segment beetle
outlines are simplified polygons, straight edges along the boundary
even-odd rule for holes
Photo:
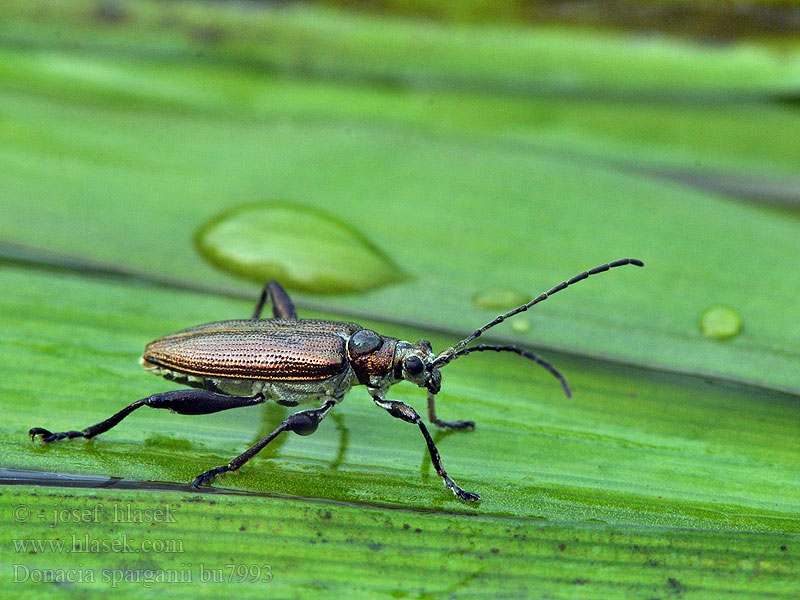
[[[404,379],[427,390],[429,421],[441,429],[463,430],[475,428],[473,421],[443,421],[436,416],[435,397],[441,388],[441,369],[456,358],[480,351],[509,351],[536,362],[559,380],[567,397],[572,396],[565,377],[547,361],[519,347],[507,345],[468,345],[487,330],[543,301],[552,295],[592,275],[625,265],[645,266],[641,260],[625,258],[598,266],[563,282],[525,304],[496,317],[453,346],[434,355],[430,342],[423,340],[413,343],[382,335],[355,323],[299,318],[290,297],[277,281],[270,281],[263,289],[251,319],[230,320],[198,325],[158,339],[147,345],[140,362],[147,371],[192,388],[159,393],[136,401],[103,421],[79,431],[52,432],[38,426],[29,430],[32,440],[38,436],[45,443],[74,438],[92,438],[109,430],[139,407],[163,408],[185,415],[209,414],[234,408],[256,405],[271,399],[282,405],[295,406],[310,402],[321,402],[321,407],[294,412],[266,437],[228,463],[200,473],[191,484],[194,488],[209,483],[219,474],[237,470],[280,434],[289,431],[308,436],[354,385],[365,385],[375,404],[394,417],[418,426],[426,442],[433,466],[448,488],[463,501],[475,503],[480,497],[459,487],[447,473],[428,429],[418,413],[406,403],[386,399],[387,388]],[[260,316],[268,298],[272,306],[273,318],[261,320]]]

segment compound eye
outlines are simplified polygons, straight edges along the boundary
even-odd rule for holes
[[[404,360],[404,365],[405,369],[409,374],[414,376],[418,375],[423,371],[424,367],[422,360],[416,356],[410,356]]]
[[[360,330],[352,335],[349,341],[350,350],[355,355],[362,355],[371,353],[381,347],[383,342],[381,337],[374,331],[370,330]]]

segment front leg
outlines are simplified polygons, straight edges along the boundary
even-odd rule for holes
[[[480,500],[480,496],[462,489],[450,478],[444,468],[437,448],[426,426],[416,411],[410,406],[402,402],[388,400],[377,394],[372,396],[374,402],[394,417],[410,423],[417,424],[426,441],[432,462],[439,476],[443,478],[445,485],[457,496],[463,501],[472,502]]]

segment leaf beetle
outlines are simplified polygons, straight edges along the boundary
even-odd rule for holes
[[[441,368],[457,358],[479,351],[509,351],[536,362],[560,381],[566,395],[570,397],[570,389],[563,375],[547,361],[519,347],[507,345],[468,345],[487,330],[591,275],[626,265],[644,266],[641,260],[626,258],[598,266],[563,282],[526,303],[493,319],[453,346],[435,354],[429,342],[424,340],[413,343],[382,335],[351,322],[299,318],[290,297],[277,282],[271,281],[263,289],[252,318],[222,321],[195,326],[158,339],[147,345],[140,362],[147,371],[193,388],[159,393],[136,401],[103,421],[79,431],[52,432],[40,427],[31,428],[28,434],[45,442],[82,437],[91,438],[109,430],[141,406],[169,409],[179,414],[198,415],[259,404],[271,399],[282,405],[293,406],[318,401],[322,406],[293,413],[266,437],[228,463],[200,473],[191,484],[195,487],[210,483],[218,474],[237,470],[285,430],[308,436],[354,385],[365,385],[375,404],[394,417],[418,426],[426,442],[433,465],[447,487],[461,500],[472,503],[480,497],[463,489],[447,474],[434,441],[420,415],[408,404],[385,398],[388,388],[403,379],[427,390],[429,421],[442,429],[474,429],[473,421],[443,421],[436,416],[435,396],[441,389]],[[272,304],[273,318],[260,319],[261,312],[268,298]]]

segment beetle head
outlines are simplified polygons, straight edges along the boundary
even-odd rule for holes
[[[413,344],[402,341],[398,342],[396,347],[394,364],[395,378],[405,380],[416,384],[420,387],[426,388],[434,394],[439,392],[441,385],[441,371],[434,364],[435,357],[430,342],[423,339]]]

